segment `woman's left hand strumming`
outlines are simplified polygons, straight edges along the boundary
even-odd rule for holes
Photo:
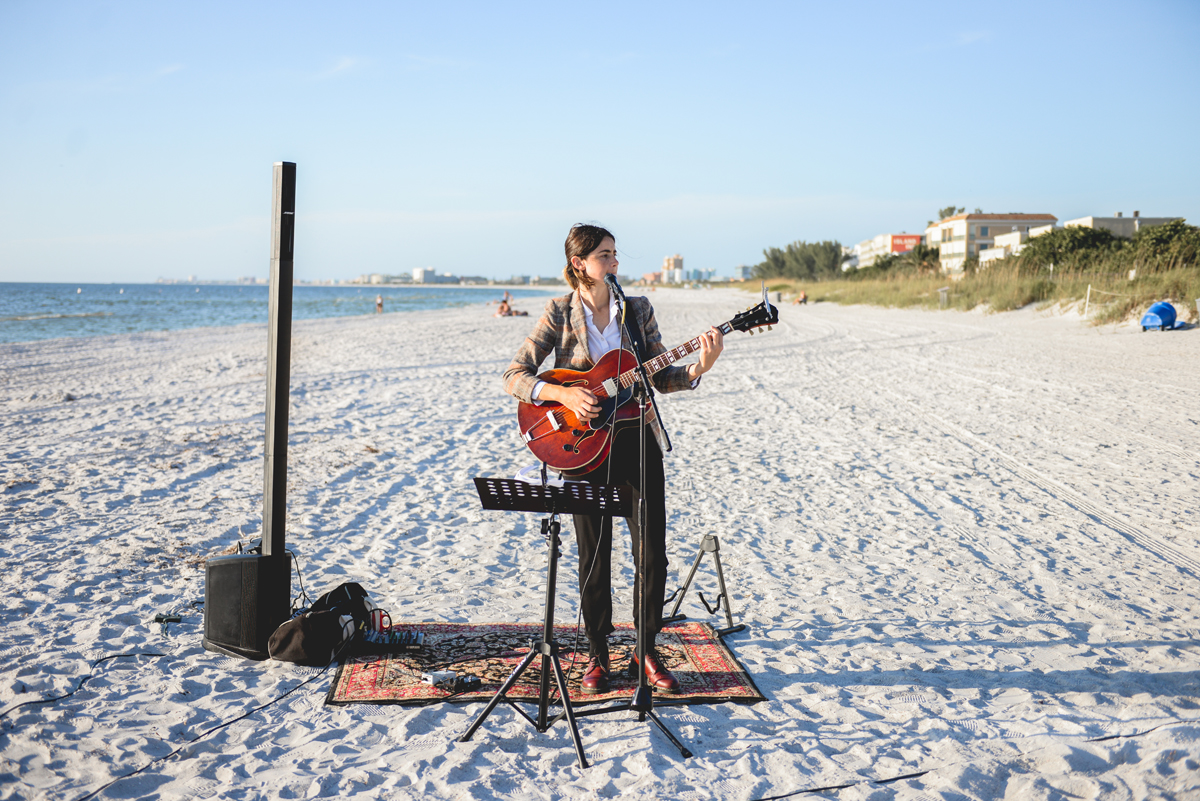
[[[713,328],[699,336],[700,344],[699,362],[688,366],[689,376],[693,381],[710,370],[723,350],[723,334],[714,326]]]

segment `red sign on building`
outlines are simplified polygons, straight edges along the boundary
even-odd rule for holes
[[[903,253],[911,250],[922,241],[923,237],[919,234],[900,234],[898,235],[892,235],[891,252],[896,253]]]

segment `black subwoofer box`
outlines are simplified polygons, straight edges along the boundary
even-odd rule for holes
[[[210,558],[206,564],[206,573],[203,646],[210,651],[257,660],[269,659],[268,640],[277,627],[290,617],[290,564],[286,555],[240,554]]]

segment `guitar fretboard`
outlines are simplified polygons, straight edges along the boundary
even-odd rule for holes
[[[648,375],[653,375],[682,358],[700,350],[701,337],[697,336],[684,344],[663,353],[647,361],[643,365]],[[627,388],[637,381],[639,371],[635,368],[618,375],[618,380],[621,388]],[[724,335],[734,330],[730,321],[715,327]]]

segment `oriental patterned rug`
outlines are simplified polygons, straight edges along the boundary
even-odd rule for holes
[[[326,699],[327,704],[341,705],[357,703],[419,705],[442,700],[467,703],[489,700],[528,652],[531,642],[541,639],[542,625],[503,623],[481,624],[414,623],[395,625],[397,629],[424,633],[425,649],[419,654],[353,657],[342,663]],[[657,648],[663,662],[682,684],[678,695],[655,693],[655,705],[733,702],[752,703],[766,699],[709,624],[684,620],[664,628],[657,638]],[[556,626],[555,635],[572,702],[577,705],[631,697],[636,687],[636,677],[626,670],[637,643],[632,624],[617,624],[617,631],[609,636],[612,672],[610,692],[598,695],[582,695],[579,684],[587,662],[587,640],[580,634],[580,652],[575,656],[575,626]],[[421,673],[442,669],[481,678],[481,689],[456,695],[421,681]],[[536,657],[507,695],[512,700],[538,701],[541,658]],[[557,701],[557,687],[552,677],[552,701]]]

